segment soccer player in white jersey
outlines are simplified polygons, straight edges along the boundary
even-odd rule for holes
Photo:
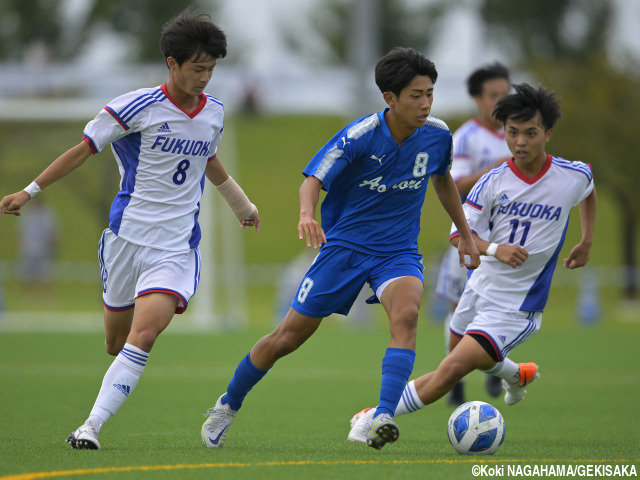
[[[135,91],[114,99],[85,127],[83,141],[60,156],[24,190],[3,198],[0,205],[5,213],[19,215],[21,207],[38,192],[82,165],[88,157],[110,145],[121,173],[120,189],[112,204],[109,226],[100,238],[99,257],[102,274],[106,351],[116,357],[105,375],[97,399],[85,423],[68,436],[67,442],[75,449],[99,449],[98,434],[103,425],[133,392],[144,369],[157,336],[167,327],[175,313],[182,313],[197,288],[200,274],[200,257],[198,249],[200,230],[198,223],[199,205],[206,177],[213,183],[226,200],[242,226],[254,226],[257,233],[260,221],[257,210],[234,180],[229,177],[216,153],[223,129],[223,107],[220,101],[204,92],[218,59],[226,56],[226,36],[208,17],[186,10],[165,25],[159,42],[169,70],[169,79],[164,85]]]
[[[481,67],[473,71],[467,79],[467,91],[474,101],[478,112],[477,116],[467,121],[453,133],[453,159],[451,173],[459,191],[463,202],[472,187],[483,174],[508,160],[511,156],[505,139],[504,125],[492,116],[497,100],[509,93],[509,71],[504,65],[496,62]],[[452,245],[444,254],[438,276],[436,288],[436,294],[448,302],[450,309],[444,321],[445,348],[448,354],[449,342],[449,323],[463,292],[468,270],[459,267],[457,256],[457,249]],[[448,403],[452,405],[464,404],[464,385],[461,379],[449,393]],[[501,380],[497,376],[488,375],[486,381],[486,388],[490,395],[497,396],[502,392]]]
[[[300,217],[298,229],[300,239],[306,237],[307,246],[321,250],[301,282],[288,313],[273,332],[259,340],[239,364],[224,394],[220,396],[201,429],[202,440],[208,448],[218,448],[223,445],[228,429],[251,388],[262,378],[278,359],[294,351],[316,331],[324,317],[334,313],[347,315],[364,284],[369,283],[375,295],[368,302],[381,302],[389,316],[391,339],[382,361],[382,375],[379,406],[366,440],[369,446],[379,449],[398,438],[399,431],[392,418],[414,364],[418,312],[423,292],[423,268],[417,244],[421,210],[430,177],[440,201],[460,232],[459,263],[473,269],[479,265],[479,255],[464,215],[457,190],[449,172],[451,160],[451,134],[443,122],[430,116],[437,73],[434,64],[412,48],[395,48],[379,60],[375,70],[375,80],[387,105],[386,110],[362,118],[348,125],[334,136],[312,159],[303,172],[306,177],[300,189]],[[327,191],[321,207],[321,224],[314,218],[321,188]]]
[[[513,405],[525,396],[527,386],[539,376],[536,363],[514,363],[508,356],[512,350],[539,330],[543,310],[547,301],[552,277],[565,236],[570,210],[578,204],[583,237],[563,261],[564,267],[571,269],[583,266],[588,262],[596,211],[596,196],[590,167],[582,162],[573,162],[549,155],[544,151],[555,123],[561,114],[560,106],[554,94],[540,86],[535,88],[527,84],[514,85],[515,93],[498,100],[494,115],[505,125],[507,142],[513,155],[510,160],[486,174],[477,182],[467,198],[464,209],[480,252],[487,256],[470,277],[451,322],[450,352],[435,370],[407,383],[395,415],[413,412],[441,398],[465,375],[477,368],[503,378],[506,404]],[[354,416],[348,439],[363,442],[372,417],[371,410],[366,409]],[[451,236],[452,243],[457,244],[457,231],[454,225]]]

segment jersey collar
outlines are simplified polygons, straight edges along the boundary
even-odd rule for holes
[[[391,109],[386,108],[382,111],[377,113],[383,131],[385,135],[397,148],[402,148],[397,143],[390,131],[390,130],[385,118],[385,113]],[[420,128],[416,128],[412,134],[404,140],[402,146],[406,145],[406,142],[418,136],[419,132]]]
[[[517,167],[514,162],[514,158],[512,157],[508,160],[508,164],[512,172],[520,179],[526,183],[530,185],[535,183],[544,176],[546,172],[550,169],[552,162],[552,156],[549,154],[547,154],[547,159],[545,164],[538,174],[534,177],[530,178],[524,175]]]
[[[160,86],[162,91],[170,102],[186,115],[192,119],[200,113],[203,109],[207,101],[206,96],[204,93],[201,96],[200,102],[198,106],[194,111],[190,112],[185,111],[170,95],[167,88],[166,83]]]
[[[494,130],[481,122],[476,116],[472,120],[477,126],[485,130],[500,139],[503,140],[505,139],[505,132],[504,128],[503,128],[499,130]]]

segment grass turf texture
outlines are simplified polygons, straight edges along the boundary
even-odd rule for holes
[[[488,459],[459,457],[447,443],[446,422],[453,409],[442,400],[420,412],[398,418],[402,438],[379,452],[345,441],[352,413],[376,402],[380,379],[380,361],[389,336],[381,314],[372,329],[357,333],[330,319],[302,349],[281,361],[251,393],[222,450],[213,452],[201,446],[199,434],[204,412],[225,388],[235,367],[257,339],[271,329],[274,295],[273,286],[250,287],[248,307],[252,330],[243,333],[205,334],[177,333],[179,317],[160,338],[136,393],[101,432],[101,452],[74,452],[63,439],[87,417],[111,358],[105,355],[101,333],[16,333],[0,328],[0,478],[23,472],[76,472],[62,477],[89,479],[130,478],[309,478],[471,478],[470,463]],[[467,398],[492,402],[504,415],[507,427],[505,445],[489,461],[502,464],[615,460],[640,458],[640,429],[636,406],[640,395],[640,369],[636,345],[640,327],[637,309],[623,309],[618,288],[602,279],[603,317],[597,327],[581,329],[575,320],[576,284],[582,272],[569,272],[559,267],[541,332],[514,353],[514,361],[538,361],[542,376],[522,403],[511,408],[485,394],[482,374],[474,373],[467,380]],[[253,120],[239,118],[226,123],[227,134],[221,145],[223,162],[225,143],[235,143],[240,169],[240,182],[260,209],[263,226],[260,235],[245,234],[245,257],[248,263],[285,263],[302,249],[296,233],[298,188],[302,179],[300,171],[319,147],[347,121],[336,117],[275,117]],[[4,294],[8,311],[92,311],[100,325],[101,298],[96,258],[97,241],[106,223],[77,192],[79,184],[98,192],[108,171],[116,171],[112,154],[107,150],[42,195],[59,213],[61,236],[60,260],[96,262],[95,282],[53,285],[53,295],[42,300],[23,295],[17,282],[4,276]],[[2,122],[0,131],[5,161],[0,162],[1,196],[25,186],[62,151],[79,141],[84,122],[35,124]],[[598,214],[591,265],[619,265],[619,239],[617,208],[603,189],[598,191]],[[446,248],[450,224],[430,188],[425,203],[420,247],[427,263]],[[420,326],[416,375],[435,368],[443,355],[442,327],[425,320],[429,307],[426,297]],[[14,260],[17,252],[16,217],[1,218],[3,245],[0,260]],[[564,257],[579,238],[579,221],[575,211],[560,258]],[[558,133],[548,151],[561,154]],[[104,193],[107,208],[115,191]],[[87,469],[123,469],[90,473]],[[151,465],[150,471],[136,469]]]
[[[0,404],[2,408],[2,427],[0,431],[0,480],[22,473],[74,471],[72,478],[215,478],[262,479],[366,478],[386,476],[410,478],[471,478],[471,462],[490,461],[489,465],[530,464],[622,463],[621,458],[640,468],[640,422],[637,415],[637,400],[640,396],[640,371],[636,346],[640,325],[617,323],[585,329],[548,314],[541,332],[512,354],[515,361],[538,361],[542,374],[521,404],[509,407],[484,393],[482,374],[474,373],[467,378],[467,398],[491,402],[502,412],[507,426],[505,443],[496,455],[487,458],[458,456],[447,442],[446,422],[453,409],[443,399],[417,413],[396,418],[401,429],[400,440],[379,452],[347,441],[348,420],[358,409],[376,404],[380,377],[380,361],[389,336],[382,320],[366,330],[353,331],[330,318],[300,350],[281,360],[251,393],[230,430],[223,450],[208,450],[201,445],[199,434],[204,412],[224,390],[238,361],[266,330],[259,329],[221,335],[176,333],[169,330],[159,339],[138,388],[116,416],[107,423],[100,436],[102,451],[73,451],[63,440],[86,418],[111,358],[104,353],[101,333],[68,334],[2,333],[0,340]],[[434,368],[442,358],[442,326],[424,320],[420,325],[416,374]]]

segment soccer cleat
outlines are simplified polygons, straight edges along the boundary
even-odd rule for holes
[[[222,404],[221,401],[223,394],[217,401],[215,406],[206,411],[207,418],[202,427],[201,432],[202,441],[205,446],[209,448],[222,448],[224,444],[226,435],[229,427],[237,414],[237,411],[232,410],[228,404]]]
[[[489,395],[494,397],[498,397],[502,392],[502,380],[498,377],[494,375],[487,375],[485,383],[485,387]]]
[[[371,428],[373,420],[373,416],[375,413],[375,408],[365,408],[365,409],[355,414],[350,421],[351,429],[348,436],[348,441],[366,443],[367,441],[368,434]]]
[[[98,430],[90,423],[86,423],[70,434],[66,440],[74,449],[89,450],[96,450],[101,448],[97,438],[98,436]]]
[[[464,384],[462,381],[458,381],[450,391],[447,400],[448,405],[452,406],[456,406],[456,407],[465,403],[464,390]]]
[[[503,380],[503,386],[506,392],[504,398],[506,405],[512,405],[518,403],[523,399],[526,393],[525,387],[539,377],[538,366],[534,363],[519,363],[519,379],[516,383],[510,384],[505,380]]]
[[[399,436],[399,429],[397,425],[389,414],[382,414],[374,418],[370,429],[367,436],[366,445],[379,450],[386,444],[395,442]]]

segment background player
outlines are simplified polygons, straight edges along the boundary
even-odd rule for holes
[[[506,126],[506,136],[513,158],[483,176],[472,189],[463,206],[480,252],[488,256],[470,277],[451,322],[450,352],[435,370],[409,382],[404,391],[395,415],[413,412],[442,397],[467,373],[479,369],[503,378],[506,404],[515,404],[524,397],[526,386],[538,377],[538,366],[534,363],[516,364],[507,357],[512,350],[539,330],[543,310],[548,298],[552,276],[563,244],[571,208],[579,204],[582,238],[562,264],[569,269],[582,267],[588,262],[596,211],[596,196],[590,167],[581,162],[572,162],[546,154],[545,148],[561,110],[555,95],[542,87],[535,88],[527,84],[515,85],[516,93],[504,97],[498,101],[494,114]],[[366,438],[365,433],[372,420],[371,408],[354,415],[349,440],[364,442]],[[475,232],[488,232],[489,242],[479,238]],[[452,243],[457,244],[457,230],[452,228]]]
[[[200,258],[198,248],[200,230],[197,220],[205,176],[213,183],[226,200],[243,227],[252,225],[259,229],[258,211],[234,180],[228,176],[216,153],[223,129],[223,106],[217,99],[203,93],[218,59],[226,56],[226,37],[207,15],[197,15],[187,10],[165,25],[159,42],[169,70],[169,80],[160,87],[141,89],[114,99],[85,128],[82,142],[60,156],[24,190],[3,198],[0,205],[5,213],[19,215],[21,207],[39,191],[73,171],[91,155],[111,144],[121,175],[120,189],[112,204],[109,226],[100,239],[99,253],[103,284],[104,315],[106,351],[116,357],[106,374],[93,408],[85,423],[68,436],[67,442],[75,449],[99,449],[98,434],[102,426],[120,407],[136,387],[157,337],[169,324],[174,314],[183,312],[197,287],[200,274]]]
[[[300,285],[288,313],[273,332],[259,340],[239,364],[225,392],[209,411],[201,432],[203,443],[210,448],[222,447],[229,427],[247,394],[278,359],[294,351],[316,331],[323,318],[333,313],[347,314],[366,281],[376,295],[369,300],[381,302],[389,316],[391,339],[383,359],[380,401],[366,444],[378,449],[398,438],[399,430],[392,417],[414,363],[418,312],[423,292],[423,268],[417,244],[422,206],[430,176],[440,201],[460,231],[459,262],[469,268],[478,267],[479,257],[463,214],[458,192],[449,173],[452,146],[450,133],[444,122],[429,116],[437,74],[434,64],[414,49],[395,48],[377,62],[375,80],[388,106],[385,110],[353,122],[336,134],[312,159],[303,172],[306,177],[300,189],[300,217],[298,228],[300,238],[306,237],[307,247],[322,248]],[[314,218],[321,188],[327,191],[321,207],[321,226]]]
[[[509,93],[509,70],[503,65],[496,62],[477,69],[471,73],[467,80],[467,91],[476,104],[478,112],[477,116],[467,121],[453,133],[453,159],[451,174],[457,186],[463,202],[472,187],[483,174],[503,163],[511,156],[505,139],[504,125],[492,116],[497,100]],[[451,318],[463,291],[467,276],[467,270],[459,266],[457,248],[452,246],[446,251],[441,264],[435,293],[449,303],[450,309],[444,323],[445,349],[448,354],[449,342],[449,326]],[[449,404],[456,405],[464,403],[464,389],[462,380],[454,386],[449,395]],[[493,396],[498,396],[502,392],[501,381],[497,376],[488,375],[486,381],[487,391]]]

